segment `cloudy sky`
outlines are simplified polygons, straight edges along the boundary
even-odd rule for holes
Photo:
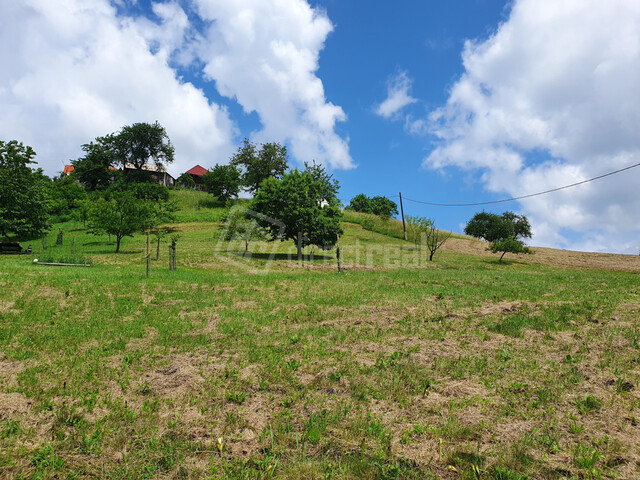
[[[246,136],[256,142],[278,141],[287,145],[293,167],[314,159],[327,165],[339,180],[344,203],[359,193],[391,196],[403,192],[406,214],[431,217],[440,227],[460,232],[472,214],[483,209],[501,214],[506,209],[527,215],[534,229],[531,245],[637,254],[640,248],[640,196],[634,193],[640,182],[640,167],[560,192],[513,202],[471,207],[437,207],[415,202],[452,204],[489,202],[559,187],[640,163],[640,8],[638,0],[480,0],[365,2],[327,0],[0,0],[0,140],[20,140],[36,149],[38,163],[50,176],[58,173],[69,160],[81,156],[80,145],[132,123],[160,121],[176,147],[176,160],[169,171],[177,175],[197,164],[207,167],[226,162]]]

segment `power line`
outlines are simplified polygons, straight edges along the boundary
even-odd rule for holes
[[[542,195],[558,191],[594,181],[640,166],[640,162],[633,165],[585,180],[571,184],[540,192],[526,195],[493,201],[470,203],[450,204],[434,203],[410,199],[405,196],[404,199],[413,202],[431,206],[450,207],[456,207],[477,206],[502,203],[524,199]],[[393,195],[387,198],[399,197],[397,195]]]

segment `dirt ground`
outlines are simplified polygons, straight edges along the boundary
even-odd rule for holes
[[[640,272],[640,256],[589,252],[581,252],[532,246],[533,255],[515,255],[509,254],[505,255],[505,259],[514,258],[521,260],[561,267],[571,267],[636,272]],[[489,243],[472,239],[449,239],[442,248],[448,250],[477,255],[499,257],[499,255],[486,250]]]

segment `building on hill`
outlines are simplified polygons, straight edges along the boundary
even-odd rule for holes
[[[154,182],[162,185],[167,186],[175,185],[176,181],[175,178],[168,173],[163,165],[149,164],[144,164],[142,167],[142,171],[149,172]],[[124,172],[137,171],[133,164],[127,163],[125,165]]]
[[[195,188],[199,190],[205,190],[205,186],[204,186],[202,178],[208,171],[203,167],[199,165],[196,165],[186,172],[184,173],[191,175],[194,181]]]
[[[142,169],[144,171],[149,173],[154,182],[166,186],[175,185],[176,181],[173,176],[166,172],[164,166],[152,164],[145,164]],[[71,174],[75,168],[73,165],[65,165],[61,174],[64,176]],[[125,166],[124,172],[132,171],[136,171],[135,167],[131,164],[127,163]],[[108,170],[119,170],[115,167],[111,166]]]

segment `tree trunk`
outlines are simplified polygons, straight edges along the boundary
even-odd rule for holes
[[[505,252],[507,251],[503,252],[499,260],[499,264],[502,260],[502,259],[507,252]]]
[[[158,237],[157,242],[157,248],[156,257],[156,261],[159,260],[160,248],[160,237]]]
[[[116,249],[116,253],[119,253],[120,245],[121,241],[121,237],[119,236],[117,236],[116,239],[116,245],[117,243]]]
[[[249,240],[245,239],[245,255],[248,251],[248,241]]]

